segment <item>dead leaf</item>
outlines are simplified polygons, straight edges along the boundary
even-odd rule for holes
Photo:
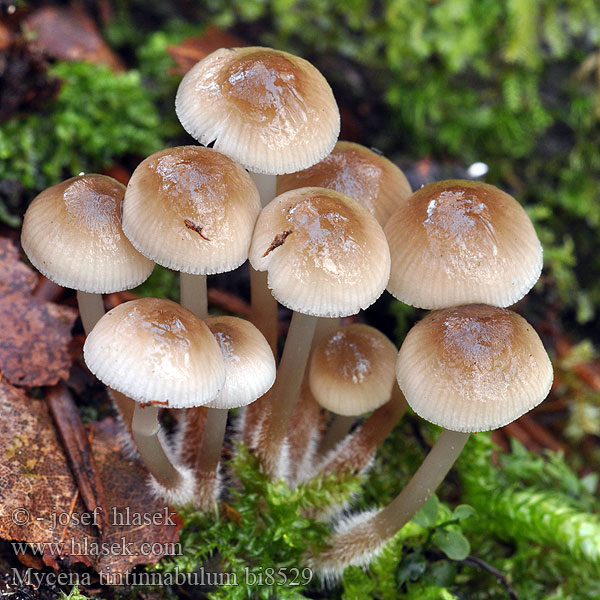
[[[167,48],[168,53],[171,55],[177,65],[173,72],[179,74],[184,74],[198,62],[214,51],[221,48],[229,48],[246,46],[247,44],[235,36],[211,26],[207,28],[201,36],[186,39],[180,44],[176,46],[171,46]]]
[[[60,516],[66,514],[77,489],[48,413],[45,402],[28,396],[24,391],[0,382],[0,476],[0,537],[14,541],[28,542],[37,556],[45,556],[44,548],[35,544],[60,543],[64,527],[57,522]],[[94,527],[81,525],[66,527],[71,550],[83,547],[84,540],[96,537]],[[72,558],[89,566],[93,565],[93,556],[81,556]],[[86,510],[79,502],[75,509],[78,515]],[[63,551],[56,554],[56,558],[70,553]],[[58,567],[55,559],[53,566]]]
[[[37,274],[19,259],[19,254],[17,248],[11,240],[6,238],[0,238],[0,297],[10,292],[20,291],[25,294],[31,293],[36,286],[37,278]]]
[[[79,61],[84,60],[97,64],[105,64],[115,71],[123,71],[124,67],[120,59],[111,49],[102,37],[95,23],[89,16],[82,7],[69,7],[47,6],[34,11],[25,18],[23,25],[36,36],[31,44],[35,49],[49,57],[70,61]]]
[[[71,360],[68,349],[73,325],[78,314],[73,308],[41,301],[16,292],[0,297],[0,321],[3,325],[0,329],[0,369],[4,377],[15,385],[28,386],[54,385],[60,380],[68,377]]]
[[[122,573],[139,564],[156,563],[164,554],[177,552],[178,532],[182,522],[173,509],[152,498],[147,487],[147,473],[139,462],[127,458],[120,426],[111,418],[93,426],[92,450],[105,491],[108,523],[104,537],[99,536],[96,528],[89,523],[95,517],[83,505],[58,439],[45,402],[27,396],[24,391],[0,381],[0,413],[4,416],[0,423],[0,537],[10,540],[25,542],[43,558],[45,564],[56,569],[71,563],[81,562],[107,575]]]
[[[26,386],[54,385],[61,379],[67,379],[72,359],[69,352],[69,344],[71,340],[71,330],[78,313],[72,308],[51,303],[30,295],[36,284],[37,276],[33,270],[19,260],[18,252],[10,240],[0,238],[0,324],[0,373],[12,384]]]

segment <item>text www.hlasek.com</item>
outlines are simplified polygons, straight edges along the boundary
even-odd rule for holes
[[[47,555],[60,556],[103,556],[108,555],[131,556],[144,556],[163,555],[178,556],[183,554],[181,544],[177,542],[169,543],[146,542],[134,547],[133,542],[128,542],[124,536],[118,540],[111,542],[100,542],[90,541],[85,537],[81,542],[71,538],[61,542],[44,542],[34,543],[12,542],[13,551],[18,555],[23,555],[29,552],[39,556]]]

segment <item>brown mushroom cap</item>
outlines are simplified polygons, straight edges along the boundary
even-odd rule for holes
[[[410,185],[403,173],[396,165],[381,155],[356,143],[342,141],[337,143],[331,153],[318,163],[302,171],[278,176],[277,181],[277,194],[304,187],[324,187],[344,194],[356,200],[372,214],[383,227],[392,214],[405,202],[412,192]]]
[[[309,368],[309,383],[312,394],[320,405],[334,413],[346,416],[357,416],[376,409],[386,403],[390,398],[395,379],[396,348],[388,338],[373,327],[360,324],[352,324],[338,328],[324,337],[313,350]]]
[[[553,379],[552,365],[537,333],[525,319],[509,310],[479,304],[450,308],[432,312],[410,330],[399,352],[396,370],[397,379],[408,403],[419,416],[446,429],[465,432],[484,431],[501,427],[511,422],[540,403],[548,395]]]
[[[45,276],[62,286],[91,293],[109,293],[132,288],[146,280],[152,271],[154,263],[136,251],[124,234],[121,225],[121,206],[125,190],[124,186],[110,177],[94,174],[87,174],[71,178],[48,188],[35,197],[25,213],[21,237],[22,246],[32,264]]]
[[[152,298],[143,298],[121,304],[104,315],[87,337],[84,347],[84,359],[90,370],[108,386],[139,402],[146,403],[160,403],[172,408],[184,408],[206,404],[216,397],[225,382],[225,367],[219,346],[205,323],[191,312],[177,304],[168,300]]]
[[[274,356],[265,338],[255,326],[246,320],[229,316],[217,316],[208,318],[205,322],[220,346],[225,365],[226,375],[225,383],[219,395],[207,405],[212,408],[229,409],[249,405],[269,390],[274,383],[276,374],[276,368]]]
[[[342,194],[322,188],[303,188],[280,195],[263,209],[258,218],[250,251],[250,262],[255,269],[268,272],[268,285],[276,299],[288,308],[309,315],[328,317],[338,317],[354,314],[373,303],[383,291],[389,276],[389,252],[384,234],[374,217],[355,201]]]
[[[529,217],[516,200],[496,187],[480,182],[461,180],[449,180],[426,185],[414,193],[405,204],[396,211],[385,227],[392,259],[392,266],[388,291],[404,303],[423,308],[441,308],[449,306],[480,302],[504,307],[515,303],[527,293],[539,278],[542,267],[542,248]]]
[[[184,146],[162,150],[148,157],[134,171],[126,191],[123,212],[123,228],[127,236],[139,251],[165,267],[192,274],[212,274],[232,270],[240,266],[247,258],[255,221],[260,210],[260,200],[256,187],[245,170],[226,156],[211,149],[194,146]]]
[[[338,109],[330,87],[318,70],[305,60],[285,52],[261,47],[218,49],[199,62],[185,75],[178,89],[175,105],[177,114],[184,128],[202,144],[207,145],[214,141],[214,148],[235,160],[251,171],[259,173],[276,174],[297,171],[317,162],[331,151],[339,133],[340,122]]]

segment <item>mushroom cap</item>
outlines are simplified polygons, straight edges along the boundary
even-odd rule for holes
[[[384,335],[375,328],[361,324],[352,324],[338,328],[324,337],[313,350],[309,368],[309,383],[312,394],[320,405],[334,413],[346,416],[356,416],[377,409],[389,400],[395,383],[395,367],[397,352],[393,343]]]
[[[276,299],[282,304],[295,311],[321,317],[338,317],[352,315],[372,304],[381,294],[388,280],[390,264],[389,252],[383,231],[373,216],[357,202],[340,193],[322,188],[303,188],[285,193],[277,197],[262,210],[257,221],[250,251],[250,262],[257,271],[268,270],[268,285]]]
[[[25,213],[21,235],[21,242],[24,250],[34,267],[49,279],[62,286],[91,293],[110,293],[136,287],[148,278],[154,266],[153,262],[140,254],[123,234],[121,223],[121,206],[126,186],[107,176],[95,174],[86,174],[71,178],[48,188],[35,197]]]
[[[159,403],[171,408],[186,408],[205,404],[213,400],[223,387],[225,379],[225,366],[219,346],[206,324],[188,310],[169,300],[152,298],[142,298],[118,305],[102,317],[87,338],[84,347],[84,359],[89,369],[108,386],[141,403]]]
[[[226,377],[224,386],[218,396],[206,405],[212,408],[227,409],[245,406],[253,402],[269,390],[275,381],[276,371],[275,359],[268,343],[259,330],[252,324],[244,319],[228,316],[216,316],[207,318],[205,322],[220,346],[225,365]]]
[[[123,212],[123,228],[126,235],[140,252],[165,267],[191,274],[213,274],[232,270],[238,267],[247,259],[253,228],[261,206],[257,189],[247,172],[226,156],[211,149],[194,146],[183,146],[163,150],[149,156],[134,171],[126,191]]]
[[[392,266],[388,290],[397,299],[416,307],[434,309],[463,304],[480,302],[503,307],[514,304],[530,290],[540,276],[542,265],[542,248],[528,215],[516,200],[496,187],[482,182],[462,180],[448,180],[427,185],[412,194],[405,205],[399,208],[384,227],[390,246]]]
[[[341,140],[335,146],[331,153],[318,163],[299,172],[281,175],[277,179],[277,194],[304,187],[323,187],[345,194],[357,201],[371,213],[383,227],[394,212],[407,201],[412,192],[410,185],[402,171],[393,163],[383,156],[361,145]]]
[[[214,148],[235,160],[252,172],[275,174],[297,171],[316,163],[331,151],[339,134],[340,124],[339,112],[330,87],[319,71],[305,60],[285,52],[261,47],[218,49],[196,64],[184,77],[178,89],[175,104],[177,115],[185,130],[202,144],[207,145],[214,141]]]
[[[449,308],[432,312],[409,331],[400,350],[396,367],[397,379],[408,403],[418,415],[427,420],[450,430],[469,432],[492,430],[508,424],[540,403],[548,395],[553,379],[552,366],[539,336],[526,320],[512,311],[480,304]]]

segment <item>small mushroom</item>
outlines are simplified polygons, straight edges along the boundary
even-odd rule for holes
[[[397,350],[390,340],[375,328],[361,324],[350,324],[336,329],[322,339],[312,352],[308,372],[309,385],[314,397],[321,406],[336,415],[319,448],[319,454],[324,455],[338,444],[350,430],[357,416],[377,409],[389,400],[395,383],[395,366]]]
[[[254,225],[260,209],[259,194],[246,171],[226,156],[211,149],[194,146],[181,146],[160,151],[146,158],[135,170],[127,187],[123,208],[123,230],[133,245],[143,254],[163,266],[180,272],[182,304],[201,318],[207,318],[206,275],[229,271],[237,268],[247,260]]]
[[[218,464],[220,459],[227,420],[228,410],[249,405],[266,392],[274,384],[276,372],[275,360],[269,346],[264,337],[251,323],[235,317],[226,316],[208,317],[206,324],[219,344],[225,365],[226,377],[224,386],[218,396],[203,407],[186,411],[180,434],[180,456],[193,471],[196,479],[195,490],[191,502],[201,510],[207,511],[214,508],[219,492]],[[198,421],[206,410],[206,417],[202,427],[198,428]]]
[[[103,175],[86,174],[71,178],[48,188],[35,197],[25,213],[21,236],[22,246],[33,266],[49,279],[62,286],[77,290],[77,297],[84,330],[88,334],[104,313],[102,294],[115,292],[133,288],[145,281],[153,271],[154,263],[136,250],[123,234],[121,223],[121,213],[125,187],[114,179]]]
[[[194,479],[190,470],[174,460],[164,438],[158,419],[159,407],[188,408],[207,404],[217,396],[225,383],[225,367],[219,346],[207,326],[190,311],[171,301],[152,298],[143,298],[121,304],[104,315],[87,338],[84,347],[84,358],[88,367],[103,383],[135,401],[132,423],[132,434],[140,455],[152,476],[155,492],[170,502],[182,504],[189,500],[194,488]]]
[[[342,194],[321,188],[304,188],[282,194],[261,211],[256,225],[250,252],[250,262],[257,270],[268,271],[268,284],[275,298],[281,303],[294,311],[275,385],[260,406],[269,412],[263,421],[262,445],[256,449],[271,477],[279,473],[280,451],[294,404],[298,395],[318,317],[337,317],[351,315],[373,303],[381,294],[389,275],[389,253],[383,232],[374,217],[355,201]],[[284,239],[278,236],[287,231],[291,232]],[[273,243],[280,238],[281,243]]]
[[[514,420],[541,402],[549,392],[553,380],[552,367],[541,340],[526,320],[511,311],[484,305],[469,305],[432,312],[410,330],[399,352],[396,370],[398,381],[408,403],[418,415],[445,428],[415,474],[399,495],[386,508],[352,516],[339,523],[324,550],[308,558],[308,563],[325,577],[338,577],[348,565],[366,565],[383,547],[414,515],[434,492],[456,460],[471,432],[498,428]]]
[[[532,287],[540,276],[542,265],[542,248],[528,215],[516,200],[496,187],[478,181],[450,180],[430,184],[418,189],[390,218],[384,229],[389,242],[392,264],[388,291],[399,300],[416,307],[433,309],[480,302],[502,307],[510,306],[522,298]]]

